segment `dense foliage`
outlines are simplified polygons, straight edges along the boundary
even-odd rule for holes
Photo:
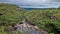
[[[17,23],[21,22],[22,18],[24,12],[27,12],[23,10],[17,6],[12,5],[8,4],[0,4],[0,14],[3,14],[1,15],[0,16],[0,22],[4,23],[4,25],[7,25],[13,23]]]
[[[41,28],[45,29],[46,30],[50,33],[56,33],[54,34],[58,33],[59,34],[60,30],[60,9],[49,9],[45,10],[33,10],[29,12],[25,13],[25,16],[28,20],[29,21],[33,24],[34,24],[40,27]]]
[[[0,30],[1,30],[1,27],[2,29],[4,31],[0,32],[0,34],[5,34],[4,29],[5,26],[5,28],[8,27],[9,25],[13,25],[13,27],[16,23],[20,23],[22,21],[23,13],[26,12],[25,10],[17,6],[9,4],[0,4]],[[4,26],[2,27],[1,26],[2,26]]]
[[[25,16],[29,23],[30,22],[31,24],[34,24],[41,28],[49,32],[49,33],[59,34],[60,31],[60,9],[59,8],[58,9],[52,9],[50,8],[50,9],[46,9],[46,10],[29,10],[28,12],[26,12],[27,11],[19,7],[14,5],[11,5],[11,4],[0,4],[0,32],[1,32],[1,34],[5,34],[5,33],[8,34],[4,30],[6,27],[8,27],[9,25],[14,25],[14,24],[19,23],[22,21],[23,16]],[[3,26],[2,25],[3,25]],[[1,27],[2,26],[2,27]],[[9,28],[8,28],[9,29]],[[3,32],[4,32],[4,33]]]

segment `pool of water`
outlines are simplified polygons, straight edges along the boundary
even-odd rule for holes
[[[37,31],[33,28],[18,28],[17,31],[19,30],[23,32],[25,34],[41,34],[41,32],[39,31]]]

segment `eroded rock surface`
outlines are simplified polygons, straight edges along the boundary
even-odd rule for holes
[[[25,34],[48,34],[48,32],[41,29],[37,26],[32,25],[27,23],[25,19],[24,18],[21,24],[19,24],[19,23],[14,26],[17,28],[16,31],[20,31],[24,33]]]

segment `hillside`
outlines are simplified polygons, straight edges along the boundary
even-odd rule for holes
[[[8,4],[0,4],[0,24],[1,22],[5,24],[3,25],[7,25],[13,23],[17,23],[21,22],[24,11],[25,13],[26,11],[19,7],[14,5]]]
[[[13,28],[15,25],[15,24],[20,23],[22,23],[23,15],[27,20],[27,21],[29,24],[38,26],[39,28],[44,30],[48,32],[50,33],[48,34],[59,34],[60,32],[60,9],[59,8],[57,9],[52,8],[54,9],[49,8],[51,9],[41,10],[36,9],[38,10],[26,10],[22,8],[15,5],[7,4],[0,4],[0,34],[6,34],[4,33],[8,34],[6,33],[7,27],[8,29],[7,33],[8,32],[14,31]],[[11,27],[12,24],[13,27]],[[21,33],[20,31],[19,33]],[[10,30],[10,28],[11,28],[11,29]],[[14,32],[14,34],[15,34],[15,33]]]
[[[55,33],[59,34],[60,30],[60,9],[48,9],[46,10],[33,10],[26,13],[25,12],[25,16],[31,24],[34,24],[47,31],[50,33],[54,33],[57,34]]]
[[[7,4],[0,4],[0,31],[3,31],[1,32],[0,33],[1,34],[5,34],[9,33],[10,32],[11,33],[13,31],[15,24],[20,23],[22,22],[23,16],[26,16],[23,14],[27,13],[26,14],[30,12],[29,11],[21,8],[15,5]],[[32,31],[34,32],[33,29]],[[27,12],[27,11],[28,11],[29,12]],[[35,23],[34,22],[34,24],[35,24]],[[12,26],[14,27],[11,27]],[[18,26],[18,28],[19,28],[19,27]],[[7,31],[7,29],[8,29],[8,30]],[[6,32],[7,32],[8,33],[6,33]],[[16,33],[16,32],[15,31],[15,33]],[[27,31],[27,33],[28,33],[28,32]],[[19,34],[20,34],[20,33],[19,32]]]

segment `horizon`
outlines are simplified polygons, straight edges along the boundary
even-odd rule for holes
[[[14,4],[23,8],[58,8],[60,5],[60,0],[0,0],[0,3],[3,3]]]

